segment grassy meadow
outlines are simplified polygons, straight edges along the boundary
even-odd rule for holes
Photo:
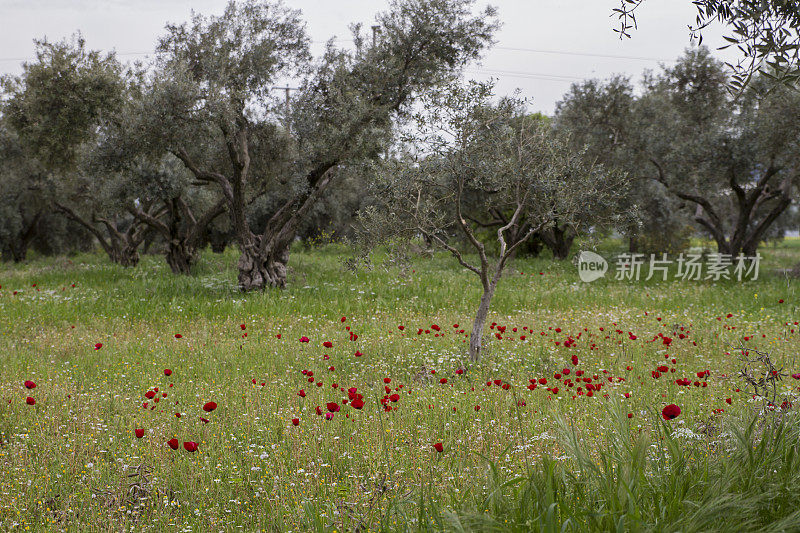
[[[758,281],[579,281],[575,265],[546,258],[514,260],[494,297],[482,362],[471,366],[466,356],[468,336],[480,293],[478,279],[445,254],[412,257],[408,267],[385,266],[379,254],[372,268],[352,272],[343,266],[349,252],[339,244],[293,251],[288,289],[243,295],[236,288],[236,252],[205,254],[192,277],[173,276],[161,256],[144,256],[138,268],[123,269],[97,253],[0,266],[0,531],[616,531],[800,530],[800,431],[790,402],[765,415],[740,373],[742,346],[767,353],[784,375],[777,388],[783,396],[797,391],[800,283],[781,272],[800,260],[800,240],[765,246]],[[661,410],[674,403],[681,415],[665,421]]]

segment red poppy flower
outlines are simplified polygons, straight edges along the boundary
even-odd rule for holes
[[[354,408],[359,410],[363,408],[364,404],[364,402],[361,398],[357,398],[353,400],[352,399],[351,406]]]
[[[402,325],[398,326],[398,329],[401,331],[405,330],[404,329],[404,327],[405,326]]]
[[[390,401],[395,402],[399,401],[400,397],[399,394],[396,393],[389,396]]]
[[[443,452],[443,444],[440,442],[433,444],[434,449],[438,452],[440,453]]]
[[[164,369],[164,375],[167,376],[171,376],[172,374],[172,370],[170,369]]]
[[[169,440],[168,439],[167,443],[170,448],[174,450],[177,450],[179,446],[179,442],[177,438],[173,438]]]
[[[662,417],[666,420],[671,420],[677,418],[681,414],[681,410],[678,406],[674,404],[670,404],[663,408],[662,413]]]
[[[329,341],[326,341],[322,343],[325,348],[331,348],[333,347],[333,343]]]
[[[245,330],[246,328],[246,324],[242,323],[241,325],[240,323],[240,328],[241,330]]]
[[[140,439],[144,436],[145,430],[142,428],[138,428],[136,429],[135,430],[135,436]]]
[[[441,384],[446,384],[448,380],[445,378],[441,378],[440,381]]]
[[[391,378],[386,377],[383,381],[387,384],[391,383]]]
[[[310,341],[308,337],[304,336],[303,335],[300,339],[300,342],[305,343],[309,343]]]
[[[102,343],[97,343],[94,345],[94,349],[97,350],[101,349],[103,345]]]
[[[178,333],[173,336],[177,339],[181,339],[182,337],[182,335]]]
[[[192,441],[187,441],[189,442],[184,442],[183,445],[184,449],[188,452],[194,452],[198,449],[198,445],[196,442]]]
[[[154,391],[150,390],[145,393],[145,397],[148,399],[152,399],[155,395],[156,394]]]
[[[299,397],[303,397],[303,399],[306,395],[305,391],[301,389],[297,394]]]
[[[338,412],[340,411],[340,407],[337,403],[333,402],[327,402],[326,406],[329,412]]]
[[[211,412],[215,410],[217,407],[217,403],[210,401],[211,402],[207,402],[203,407],[203,410],[207,412]]]
[[[35,405],[36,402],[34,398],[30,397],[27,397],[26,399],[26,403],[29,405]]]
[[[202,417],[200,417],[200,420],[204,423],[206,424],[210,422],[210,420]]]
[[[355,353],[355,357],[360,357],[364,354],[359,351],[356,351]]]
[[[36,383],[32,381],[28,380],[24,382],[24,386],[28,389],[32,389],[36,388]]]
[[[292,419],[292,423],[294,426],[298,426],[300,422],[298,418],[294,418]]]

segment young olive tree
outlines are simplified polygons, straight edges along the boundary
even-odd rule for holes
[[[565,138],[558,135],[545,123],[526,117],[524,103],[516,98],[503,98],[495,105],[490,102],[491,85],[472,82],[467,86],[454,84],[424,99],[424,110],[418,116],[416,132],[409,139],[413,146],[413,157],[387,162],[379,167],[375,181],[377,205],[363,211],[361,218],[366,236],[378,242],[390,239],[424,237],[450,253],[460,264],[479,278],[483,290],[471,332],[469,350],[470,360],[477,361],[481,355],[482,334],[493,297],[504,270],[516,250],[534,235],[559,224],[569,225],[580,221],[582,213],[599,205],[612,205],[623,187],[626,176],[587,162],[583,154],[570,148]],[[476,237],[476,231],[499,213],[509,213],[507,222],[496,229],[496,248],[489,247]],[[471,257],[461,250],[455,237],[461,234],[476,256]],[[481,202],[472,202],[470,218],[465,215],[467,197],[481,197]],[[609,215],[609,220],[595,220],[597,229],[614,217]],[[610,208],[597,211],[610,214],[615,210]],[[525,227],[525,232],[511,230]]]
[[[153,137],[180,160],[199,182],[215,186],[226,199],[233,228],[240,251],[238,282],[242,291],[285,286],[290,245],[302,221],[339,178],[338,168],[356,161],[380,157],[390,139],[393,119],[407,110],[418,93],[436,85],[482,53],[497,26],[492,8],[473,16],[471,0],[393,0],[388,11],[377,16],[376,40],[367,37],[359,26],[353,27],[355,50],[336,49],[331,42],[321,60],[312,63],[306,33],[298,11],[285,8],[280,2],[249,0],[229,4],[221,17],[195,17],[190,24],[170,25],[158,46],[158,68],[181,73],[181,83],[158,115],[163,132]],[[247,215],[252,194],[279,187],[287,196],[261,227],[252,227]],[[298,73],[304,76],[299,92],[286,107],[272,95],[276,79]],[[288,136],[289,147],[273,155],[280,164],[255,168],[255,161],[268,159],[258,152],[270,149]]]

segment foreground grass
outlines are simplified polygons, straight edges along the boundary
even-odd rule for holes
[[[353,274],[342,267],[343,250],[336,247],[292,254],[289,290],[242,295],[235,289],[235,254],[205,255],[194,277],[173,277],[159,257],[145,257],[138,269],[121,269],[94,255],[0,266],[0,530],[293,530],[478,530],[583,529],[742,530],[741,510],[750,509],[747,528],[798,529],[796,459],[789,455],[798,439],[792,410],[782,411],[786,432],[775,436],[758,421],[748,432],[755,404],[737,375],[741,365],[734,346],[763,349],[791,373],[798,372],[798,283],[779,273],[800,258],[799,241],[767,249],[758,282],[580,282],[572,265],[544,260],[517,260],[495,296],[491,320],[505,330],[489,329],[485,361],[473,366],[466,365],[466,336],[480,291],[471,274],[459,270],[448,257],[416,258],[407,271],[380,268]],[[682,415],[669,423],[659,420],[663,405],[679,404]],[[351,386],[364,396],[363,410],[344,404]],[[166,440],[197,441],[198,451],[171,450]],[[331,402],[341,408],[328,420],[314,411]],[[579,369],[593,385],[603,383],[597,392],[574,380]],[[785,395],[796,389],[792,378],[780,384]],[[699,383],[685,388],[674,382],[683,376]],[[219,406],[210,414],[201,408],[210,400]],[[670,369],[656,379],[652,373],[662,364]],[[549,381],[529,391],[530,379]],[[144,395],[158,387],[158,403]],[[24,380],[36,381],[36,389],[24,389]],[[748,453],[764,445],[763,455]]]

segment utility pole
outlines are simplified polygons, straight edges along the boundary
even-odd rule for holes
[[[287,86],[285,87],[272,87],[273,90],[281,90],[285,91],[285,116],[284,120],[287,131],[289,130],[290,102],[290,91],[295,90],[299,90],[299,88],[291,87]]]
[[[379,33],[380,27],[379,25],[373,25],[371,26],[372,30],[372,43],[373,47],[376,45],[377,35]]]

